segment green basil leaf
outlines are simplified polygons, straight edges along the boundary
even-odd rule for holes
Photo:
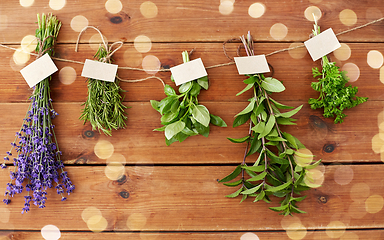
[[[264,129],[262,133],[261,132],[258,138],[260,139],[268,135],[271,131],[274,126],[275,122],[276,119],[275,119],[274,115],[270,115],[270,116],[267,123],[266,124]]]
[[[228,183],[224,183],[225,187],[226,186],[232,187],[237,186],[241,184],[243,180],[241,178],[240,180],[233,182]]]
[[[285,90],[285,88],[283,84],[278,80],[274,78],[268,77],[261,82],[261,86],[266,90],[270,92],[281,92]]]
[[[163,127],[152,130],[154,131],[165,131],[166,126],[163,126]]]
[[[164,91],[167,96],[175,96],[176,94],[175,90],[169,85],[166,84],[164,88]]]
[[[210,126],[205,127],[205,126],[196,121],[193,124],[198,133],[205,137],[208,137],[210,128],[208,127]]]
[[[295,108],[295,109],[288,112],[283,113],[276,115],[276,117],[280,117],[289,118],[297,113],[303,106],[303,105],[298,106],[300,107]]]
[[[260,122],[254,126],[251,130],[257,133],[262,133],[264,131],[265,127],[265,122]]]
[[[235,118],[237,116],[246,114],[252,112],[253,108],[254,109],[255,104],[255,100],[256,99],[252,98],[251,102],[248,104],[246,108],[236,115],[235,114]]]
[[[226,197],[230,198],[234,198],[238,196],[239,196],[239,195],[243,189],[243,187],[240,188],[240,189],[233,193],[226,196]]]
[[[236,127],[241,125],[245,123],[250,119],[251,113],[248,113],[244,115],[240,115],[236,117],[233,123],[233,127]]]
[[[288,187],[292,184],[292,182],[290,179],[289,181],[281,185],[277,186],[273,187],[275,186],[271,186],[266,184],[265,187],[266,185],[266,190],[264,191],[269,192],[277,192],[283,190]]]
[[[254,201],[255,202],[262,200],[265,196],[265,192],[263,191],[261,191],[257,196]]]
[[[274,104],[277,108],[282,109],[292,109],[295,107],[285,105],[278,102],[271,98],[269,98]]]
[[[247,156],[249,156],[255,153],[260,149],[262,142],[257,137],[253,137],[249,150],[247,154]]]
[[[200,86],[206,90],[208,90],[209,86],[208,78],[206,75],[205,77],[199,78],[197,81],[197,82]]]
[[[244,195],[251,194],[252,194],[256,192],[260,189],[263,184],[262,183],[253,188],[242,191],[241,194],[246,194]]]
[[[230,138],[228,137],[227,139],[234,143],[242,143],[246,141],[250,138],[249,134],[248,136],[246,136],[242,138],[234,139],[235,138]]]
[[[288,118],[277,117],[276,120],[276,122],[280,125],[298,125],[292,121],[297,121],[296,119]]]
[[[240,167],[243,168],[243,169],[255,172],[261,172],[265,170],[265,166],[259,165],[261,166],[244,166]]]
[[[268,208],[274,211],[278,212],[286,210],[289,206],[287,203],[286,205],[285,205],[278,207],[270,207]]]
[[[216,126],[223,127],[227,127],[227,125],[224,121],[223,119],[218,116],[211,114],[210,115],[210,123],[211,123]]]
[[[210,119],[210,115],[208,110],[205,106],[201,105],[197,105],[193,107],[192,111],[192,115],[194,119],[206,127],[209,125]]]
[[[167,125],[165,129],[165,137],[169,140],[178,133],[182,131],[184,129],[185,125],[185,123],[181,121],[177,121],[177,122]]]
[[[223,182],[227,182],[232,180],[236,178],[242,171],[241,165],[238,165],[233,172],[228,175],[219,181],[220,183]]]
[[[267,172],[263,172],[258,175],[247,180],[248,181],[259,181],[263,179],[264,179],[267,174]]]
[[[236,94],[236,96],[238,96],[242,94],[250,89],[255,85],[252,84],[248,84],[243,90]]]
[[[250,76],[249,78],[243,81],[245,84],[252,84],[256,83],[257,79],[253,76]]]
[[[182,93],[184,93],[190,90],[191,89],[193,84],[191,83],[193,82],[189,82],[182,84],[179,88],[179,92]]]
[[[177,118],[178,114],[178,112],[174,112],[170,111],[171,112],[168,112],[161,117],[161,120],[162,124],[170,123],[171,122],[175,119]]]
[[[193,86],[190,92],[191,96],[196,96],[200,93],[201,87],[197,82],[193,81]]]
[[[150,100],[150,101],[152,108],[156,110],[157,111],[159,111],[159,103],[161,102],[154,100]]]

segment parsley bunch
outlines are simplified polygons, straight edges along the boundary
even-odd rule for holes
[[[299,140],[290,134],[281,131],[280,125],[294,125],[295,119],[290,118],[302,108],[302,105],[296,108],[291,107],[280,103],[270,97],[271,93],[284,91],[285,87],[280,81],[271,77],[264,77],[263,74],[247,75],[249,78],[243,81],[247,85],[237,96],[251,89],[255,95],[249,100],[249,104],[239,113],[235,117],[233,127],[237,127],[249,121],[249,133],[244,137],[236,139],[232,138],[227,138],[234,143],[246,143],[246,149],[242,164],[238,165],[234,171],[219,181],[230,187],[239,187],[234,193],[225,196],[231,198],[241,196],[241,202],[249,197],[253,197],[255,202],[262,200],[268,203],[271,201],[270,196],[275,196],[282,199],[280,206],[274,207],[270,207],[271,210],[279,212],[284,215],[290,215],[293,213],[306,213],[297,207],[297,203],[305,199],[305,196],[300,196],[302,191],[310,189],[305,182],[313,182],[313,179],[307,174],[309,169],[315,168],[320,162],[320,160],[312,164],[312,156],[303,153],[298,150],[306,147]],[[248,55],[254,55],[252,38],[249,33],[247,40],[243,37],[240,37],[244,45]],[[249,167],[245,161],[247,157],[254,159],[254,164]],[[286,109],[294,109],[284,112],[279,111]],[[310,159],[303,163],[302,159]]]
[[[165,126],[153,130],[155,131],[165,131],[165,139],[167,146],[177,141],[182,142],[190,136],[201,135],[208,137],[210,129],[209,124],[211,123],[216,126],[225,127],[228,125],[219,117],[209,113],[209,110],[204,105],[199,104],[197,96],[198,96],[202,88],[206,90],[209,88],[208,77],[203,77],[180,85],[179,90],[179,95],[170,85],[165,85],[164,90],[167,97],[160,101],[152,100],[150,101],[153,108],[161,114],[161,124]],[[185,50],[182,54],[184,63],[189,61],[189,54]]]
[[[313,77],[318,78],[318,82],[312,82],[311,86],[314,90],[319,92],[320,95],[318,99],[310,98],[308,102],[312,109],[323,108],[324,110],[323,116],[327,118],[331,118],[335,117],[334,123],[342,123],[344,119],[347,115],[342,112],[345,110],[354,107],[362,103],[367,101],[367,97],[357,97],[358,88],[350,85],[346,86],[348,82],[348,78],[343,71],[339,71],[339,67],[335,66],[335,62],[329,62],[327,56],[322,57],[322,58],[322,69],[321,71],[316,67],[312,69]],[[316,23],[313,32],[314,36],[321,32]]]

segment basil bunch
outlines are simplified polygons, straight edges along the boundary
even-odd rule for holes
[[[179,95],[170,85],[165,85],[164,90],[167,97],[160,101],[152,100],[150,101],[153,108],[161,114],[161,124],[165,126],[153,130],[155,131],[165,131],[165,141],[168,146],[174,142],[178,141],[181,142],[190,136],[194,136],[200,134],[206,137],[208,137],[210,129],[209,124],[211,123],[216,126],[225,127],[228,125],[219,117],[209,113],[209,110],[204,105],[199,104],[197,96],[199,95],[202,88],[206,90],[209,88],[208,77],[203,77],[180,85],[179,90]],[[182,53],[184,63],[189,61],[189,55],[187,51]]]

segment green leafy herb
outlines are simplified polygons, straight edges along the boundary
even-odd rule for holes
[[[320,95],[318,99],[310,98],[308,102],[312,109],[323,108],[324,110],[323,116],[327,118],[335,118],[333,123],[342,123],[344,119],[347,115],[342,112],[345,110],[354,107],[362,103],[367,101],[368,97],[361,97],[355,96],[359,89],[350,85],[346,86],[348,82],[348,78],[343,71],[339,71],[339,67],[335,66],[335,62],[329,62],[327,56],[322,56],[322,69],[321,71],[316,67],[312,69],[313,77],[318,78],[318,82],[312,82],[311,86],[314,90],[319,92]],[[320,32],[320,28],[315,22],[313,34],[317,36]]]
[[[111,136],[113,129],[117,130],[126,126],[125,120],[127,119],[125,110],[127,107],[122,103],[124,98],[119,94],[123,91],[119,85],[118,79],[116,77],[115,82],[110,82],[94,79],[88,79],[88,96],[85,103],[83,103],[84,107],[80,119],[84,120],[84,124],[89,121],[93,130],[97,130],[104,133],[106,135]],[[104,60],[109,53],[103,46],[100,46],[95,56],[99,61]]]
[[[245,89],[238,94],[239,95],[249,90],[253,90],[254,96],[244,110],[237,114],[233,126],[235,127],[243,124],[249,121],[249,132],[247,136],[238,139],[227,138],[234,143],[241,143],[246,142],[246,149],[242,163],[236,167],[234,171],[219,181],[230,187],[237,187],[234,193],[227,195],[231,199],[242,195],[241,202],[249,197],[253,197],[255,202],[262,200],[268,203],[271,201],[270,196],[275,196],[282,199],[279,207],[270,207],[271,210],[279,212],[284,215],[292,215],[292,213],[305,213],[297,207],[297,203],[303,200],[306,197],[297,197],[303,191],[311,188],[320,186],[313,184],[306,185],[307,182],[313,183],[313,179],[307,174],[309,170],[314,168],[321,162],[312,163],[312,156],[303,153],[298,149],[305,148],[299,140],[290,134],[281,131],[279,124],[288,125],[293,125],[295,120],[290,118],[300,110],[302,106],[283,112],[280,110],[292,109],[292,107],[279,103],[271,98],[270,94],[274,92],[281,92],[285,90],[284,85],[278,80],[271,77],[267,78],[260,74],[246,76],[250,77],[243,82],[247,84]],[[249,32],[246,40],[244,36],[241,39],[249,56],[254,55],[253,46],[253,41]],[[258,155],[253,165],[249,167],[245,161],[247,157],[255,154]]]
[[[151,106],[161,114],[161,124],[165,126],[153,130],[155,131],[165,131],[166,143],[168,146],[174,142],[178,141],[180,142],[184,141],[187,137],[200,134],[208,138],[210,128],[209,125],[210,123],[217,126],[224,127],[228,126],[221,118],[210,113],[208,109],[203,105],[199,104],[197,97],[199,94],[202,88],[207,90],[209,85],[207,76],[180,85],[179,90],[179,95],[170,85],[165,85],[164,90],[167,97],[161,100],[162,101],[151,100]],[[182,53],[184,63],[189,61],[189,55],[187,51]]]

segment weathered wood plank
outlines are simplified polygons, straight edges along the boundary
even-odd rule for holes
[[[198,239],[213,240],[222,239],[226,240],[241,239],[257,239],[256,236],[260,239],[279,240],[290,240],[289,236],[284,232],[212,232],[196,233],[192,232],[188,233],[183,232],[167,233],[158,232],[152,233],[143,232],[139,233],[134,233],[116,232],[112,233],[106,232],[97,233],[79,232],[61,232],[61,239],[66,240],[79,239],[77,240],[90,239],[95,240],[110,239],[112,238],[117,240],[122,239],[143,240],[171,240],[175,239],[193,240]],[[362,239],[381,240],[384,234],[382,230],[375,230],[355,231],[347,230],[343,235],[344,239]],[[31,232],[10,232],[8,233],[0,234],[0,239],[3,240],[13,239],[24,240],[41,240],[41,233]],[[331,239],[326,233],[325,231],[307,231],[307,232],[303,240],[310,239],[320,240]]]
[[[229,62],[223,53],[221,43],[192,43],[184,44],[171,44],[153,44],[152,49],[148,54],[133,55],[134,49],[133,44],[127,44],[114,55],[115,63],[124,66],[137,67],[130,64],[137,60],[141,68],[142,59],[148,55],[155,55],[165,69],[182,63],[181,51],[196,49],[190,58],[202,58],[206,67]],[[320,61],[313,62],[306,50],[301,48],[305,55],[302,59],[293,59],[288,52],[281,53],[268,57],[268,61],[274,68],[274,77],[283,81],[286,89],[283,93],[273,94],[274,98],[285,101],[296,100],[307,102],[310,97],[317,98],[318,94],[310,86],[311,82],[316,80],[312,77],[312,67],[320,67]],[[384,100],[383,90],[384,86],[380,79],[380,70],[369,67],[367,63],[367,55],[370,50],[377,50],[384,53],[384,44],[358,44],[350,43],[351,58],[346,61],[339,61],[331,54],[332,61],[336,61],[338,66],[342,67],[346,63],[353,63],[358,66],[360,73],[359,79],[351,84],[359,87],[359,96],[367,96],[372,100]],[[202,91],[199,99],[203,101],[244,101],[251,97],[251,92],[236,97],[236,93],[242,90],[245,85],[242,81],[247,78],[238,75],[235,65],[231,65],[207,70],[210,81],[210,90]],[[14,72],[10,66],[10,62],[14,65],[12,58],[14,50],[0,48],[0,54],[5,57],[0,58],[0,70],[2,78],[0,82],[0,102],[24,102],[29,96],[31,91],[19,72],[20,68],[15,68]],[[54,73],[51,84],[53,101],[78,102],[85,101],[87,92],[86,79],[80,76],[83,66],[79,64],[55,61],[60,70],[67,66],[73,68],[77,74],[75,81],[69,85],[63,84],[60,80],[59,73]],[[164,97],[163,88],[160,82],[154,79],[138,83],[121,83],[122,88],[127,91],[125,95],[125,101],[148,101],[152,99],[160,100]],[[57,57],[84,62],[86,58],[92,58],[95,51],[87,44],[82,44],[76,54],[73,44],[62,44],[57,47]],[[263,54],[290,47],[289,43],[281,44],[262,43],[256,45],[256,54]],[[124,79],[140,79],[151,76],[144,72],[128,70],[119,70],[118,75]],[[163,79],[165,83],[175,87],[170,78],[170,72],[160,72],[155,75]],[[228,44],[228,53],[231,57],[236,56],[236,49],[239,44]],[[125,51],[132,52],[126,56]],[[35,58],[31,57],[30,62]]]
[[[87,18],[89,25],[98,26],[111,41],[122,40],[131,42],[139,35],[145,34],[155,42],[223,41],[242,34],[249,30],[257,31],[259,35],[256,39],[262,41],[275,41],[270,34],[271,27],[277,23],[283,23],[287,28],[287,36],[282,40],[287,41],[302,41],[307,40],[312,28],[312,23],[305,18],[304,13],[308,6],[316,5],[322,11],[322,17],[319,22],[323,30],[332,27],[337,33],[382,17],[384,9],[380,1],[375,0],[367,1],[363,4],[359,1],[355,0],[346,3],[338,1],[319,1],[315,4],[310,2],[286,1],[269,1],[264,3],[265,13],[259,18],[251,18],[247,11],[253,2],[243,1],[234,2],[232,14],[224,15],[219,12],[219,2],[197,1],[193,0],[183,1],[153,1],[157,7],[158,13],[155,18],[145,18],[140,11],[140,6],[143,2],[138,0],[127,2],[121,1],[123,10],[115,14],[110,13],[105,9],[106,2],[102,0],[94,1],[88,0],[80,2],[67,1],[66,5],[60,10],[55,11],[50,8],[48,2],[41,2],[35,1],[31,7],[24,8],[13,2],[3,2],[0,7],[2,16],[1,34],[2,32],[1,42],[8,43],[14,43],[20,41],[25,35],[34,33],[36,26],[36,13],[53,12],[64,23],[59,38],[61,42],[75,42],[78,33],[71,29],[71,21],[76,16],[81,15]],[[358,31],[340,36],[343,41],[372,41],[382,42],[380,31],[384,23],[379,23]],[[345,9],[352,9],[356,16],[350,15],[345,18],[353,26],[346,26],[339,20],[339,13]],[[24,17],[15,17],[20,15]]]
[[[96,132],[92,132],[89,123],[85,125],[78,119],[82,108],[79,103],[55,103],[55,109],[60,115],[54,119],[55,128],[60,148],[63,153],[63,159],[66,163],[93,164],[104,164],[106,160],[97,158],[94,151],[95,145],[99,140],[106,140],[112,143],[114,147],[114,152],[123,154],[131,164],[140,163],[196,164],[219,163],[241,163],[245,145],[232,143],[226,139],[227,137],[238,138],[245,136],[248,132],[246,124],[236,128],[232,128],[233,117],[245,107],[247,103],[209,102],[201,102],[214,114],[222,117],[227,123],[229,127],[223,128],[212,126],[209,137],[197,136],[191,137],[181,143],[174,143],[168,148],[165,144],[163,132],[155,132],[151,130],[161,127],[159,113],[152,109],[149,103],[126,103],[133,108],[127,109],[128,115],[127,128],[112,132],[114,137],[107,137]],[[343,124],[334,124],[332,120],[322,118],[321,112],[312,110],[306,105],[296,116],[297,126],[283,126],[282,130],[290,133],[299,138],[302,143],[315,154],[317,159],[321,159],[325,162],[380,162],[380,155],[375,153],[372,148],[372,138],[380,132],[379,125],[382,121],[379,116],[384,107],[382,101],[365,103],[347,112],[348,116]],[[0,153],[4,154],[10,147],[9,143],[13,141],[15,132],[20,129],[28,104],[17,104],[0,104],[0,123],[2,127],[0,131]],[[292,106],[299,106],[300,102],[293,102]],[[380,144],[379,138],[373,142]],[[254,161],[250,157],[248,161]]]
[[[20,215],[21,207],[25,200],[20,196],[15,197],[10,205],[1,207],[8,217],[0,223],[0,229],[29,230],[41,229],[45,224],[53,224],[63,231],[84,231],[97,228],[88,221],[93,215],[102,216],[105,220],[103,230],[110,231],[246,231],[284,230],[300,224],[309,230],[333,228],[338,229],[384,228],[384,219],[381,201],[367,201],[372,195],[382,199],[384,166],[380,165],[334,165],[323,167],[325,180],[322,187],[305,192],[307,198],[297,205],[308,214],[283,217],[267,208],[278,205],[277,199],[273,198],[271,205],[263,202],[254,203],[251,198],[240,204],[238,199],[230,199],[223,197],[236,190],[218,183],[217,179],[222,178],[234,169],[230,166],[193,167],[189,166],[172,167],[150,166],[137,166],[125,167],[125,177],[117,181],[110,181],[105,174],[107,167],[65,167],[71,179],[76,186],[75,193],[71,194],[65,202],[61,202],[53,189],[48,191],[46,209],[39,209],[33,206],[28,214]],[[0,191],[3,192],[9,177],[4,170],[0,176]],[[83,211],[89,207],[93,207],[94,211]],[[376,213],[368,213],[366,211],[374,212],[376,206]]]

